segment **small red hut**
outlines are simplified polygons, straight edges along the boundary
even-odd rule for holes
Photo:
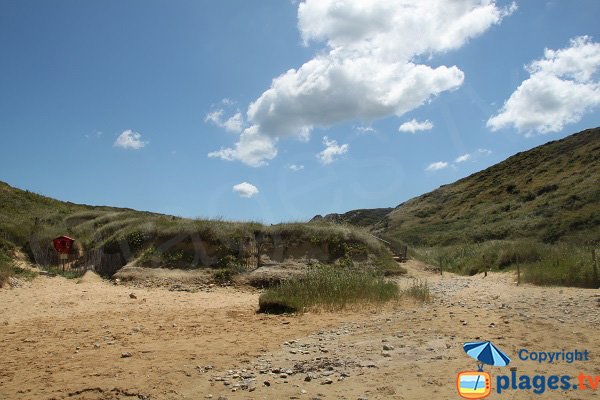
[[[69,254],[72,252],[75,239],[63,235],[53,239],[53,243],[55,250],[61,254]]]

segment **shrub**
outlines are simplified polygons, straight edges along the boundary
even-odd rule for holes
[[[226,255],[218,260],[217,265],[219,269],[213,272],[213,280],[217,283],[221,284],[225,284],[229,283],[233,280],[234,276],[241,273],[246,271],[242,265],[241,265],[236,257],[231,255]]]
[[[600,287],[600,281],[598,275],[598,271],[594,273],[594,268],[591,253],[591,249],[583,247],[576,248],[562,244],[549,247],[543,256],[539,261],[526,264],[522,267],[524,281],[538,285],[550,285],[571,286],[589,288],[596,288]]]
[[[550,184],[552,185],[547,185],[543,186],[537,190],[537,194],[538,196],[555,191],[558,189],[558,185],[554,184]]]
[[[407,295],[419,301],[426,302],[430,301],[431,297],[430,290],[427,282],[421,280],[415,279],[411,284],[411,286],[403,291],[403,294]]]
[[[309,309],[322,307],[327,310],[337,310],[342,309],[351,304],[362,303],[381,303],[398,298],[399,290],[395,283],[386,281],[381,274],[350,268],[337,268],[329,266],[316,266],[304,275],[290,279],[267,291],[259,297],[259,311],[267,313],[302,312]]]

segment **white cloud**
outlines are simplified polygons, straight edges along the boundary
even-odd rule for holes
[[[357,126],[356,129],[358,132],[363,133],[375,133],[376,131],[373,127],[369,126]]]
[[[304,165],[299,165],[293,164],[289,166],[289,169],[295,172],[297,172],[304,169]]]
[[[241,113],[239,112],[238,112],[224,122],[223,125],[226,130],[232,132],[236,132],[238,133],[242,131],[243,127],[243,118]]]
[[[531,74],[512,94],[497,114],[487,121],[487,126],[493,131],[512,125],[520,132],[530,135],[534,132],[542,133],[557,132],[563,129],[565,125],[578,122],[584,115],[600,105],[600,82],[593,77],[600,66],[600,44],[592,41],[590,37],[584,36],[571,39],[569,47],[558,50],[545,49],[544,58],[534,61],[524,68]]]
[[[488,149],[479,148],[477,151],[479,151],[477,152],[485,155],[489,155],[492,154],[492,151]]]
[[[395,0],[362,1],[358,0],[306,0],[298,5],[298,27],[306,44],[312,41],[323,43],[325,47],[313,58],[296,69],[291,69],[272,80],[271,87],[250,104],[247,111],[247,119],[258,135],[271,138],[298,137],[306,141],[314,127],[327,127],[340,122],[357,119],[369,121],[392,115],[400,116],[426,103],[439,94],[460,87],[464,80],[464,73],[456,66],[443,66],[431,67],[415,60],[459,48],[471,39],[481,34],[515,10],[514,4],[506,9],[497,6],[493,0],[439,0],[431,1]],[[243,146],[239,141],[235,146]]]
[[[471,157],[471,155],[467,153],[467,154],[462,155],[458,157],[455,159],[455,163],[460,163],[468,161]]]
[[[244,122],[242,115],[240,112],[235,113],[234,115],[226,119],[223,118],[225,111],[222,109],[218,109],[208,113],[205,117],[204,121],[213,123],[213,124],[230,132],[238,133],[242,132],[243,128]],[[224,99],[223,101],[228,100]]]
[[[424,170],[429,171],[434,171],[441,170],[447,168],[449,164],[446,162],[440,161],[438,162],[432,163]]]
[[[275,145],[276,140],[264,136],[257,133],[256,127],[251,127],[245,129],[240,136],[240,140],[235,144],[233,148],[221,148],[220,150],[209,153],[207,157],[214,158],[220,158],[229,161],[240,161],[252,167],[258,167],[266,165],[268,160],[275,158],[277,154],[277,149]]]
[[[241,197],[250,198],[254,196],[259,193],[259,191],[257,187],[247,182],[242,182],[242,183],[234,185],[233,187],[233,191],[239,194]]]
[[[322,164],[325,165],[331,164],[336,158],[334,157],[344,154],[348,152],[349,148],[349,144],[338,145],[337,141],[329,139],[326,135],[323,139],[323,144],[325,145],[325,149],[318,154],[317,153],[317,157]]]
[[[421,122],[414,119],[411,120],[406,122],[400,125],[399,130],[401,132],[407,132],[414,133],[418,131],[430,130],[434,127],[433,123],[428,120]]]
[[[137,150],[142,148],[149,142],[145,141],[142,141],[140,133],[129,130],[125,130],[118,136],[113,145],[124,149],[130,149]]]

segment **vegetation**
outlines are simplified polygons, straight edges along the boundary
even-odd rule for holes
[[[277,286],[268,290],[259,297],[259,311],[267,313],[289,313],[302,312],[310,309],[321,308],[327,310],[340,310],[352,304],[363,303],[381,303],[399,298],[399,289],[395,283],[386,281],[382,274],[351,268],[338,268],[321,265],[310,269],[306,274],[284,281]]]
[[[394,209],[392,208],[377,208],[373,209],[362,209],[354,210],[341,214],[329,214],[325,216],[317,215],[309,222],[324,222],[345,223],[357,226],[368,227],[376,224],[385,219],[387,215]]]
[[[431,294],[428,285],[426,281],[419,280],[415,279],[412,283],[410,287],[403,292],[403,295],[405,295],[422,302],[427,302],[431,300]]]
[[[512,270],[519,267],[525,281],[540,285],[559,285],[596,288],[600,286],[600,280],[595,272],[592,257],[593,246],[580,246],[565,243],[555,244],[547,244],[529,240],[522,241],[492,241],[463,245],[456,245],[440,247],[427,247],[413,248],[413,256],[439,268],[441,263],[444,270],[471,275],[488,270]]]
[[[443,264],[445,269],[465,274],[474,274],[488,268],[499,270],[522,265],[527,281],[539,284],[558,284],[588,287],[598,286],[591,273],[591,247],[600,245],[600,187],[597,182],[600,175],[600,128],[593,128],[515,155],[500,163],[477,173],[401,204],[383,216],[378,211],[383,209],[351,211],[336,218],[326,216],[322,219],[353,223],[349,215],[362,215],[366,220],[377,212],[380,220],[369,227],[375,235],[392,242],[401,240],[410,246],[410,254],[433,265]]]
[[[398,206],[381,222],[372,227],[376,232],[399,238],[413,246],[440,246],[459,245],[499,240],[517,240],[528,239],[545,243],[565,242],[579,244],[600,242],[600,187],[597,182],[600,175],[600,127],[572,135],[559,141],[551,142],[523,153],[519,153],[498,164],[451,184],[410,200]]]
[[[351,226],[334,226],[324,223],[287,223],[269,226],[254,222],[230,222],[217,219],[213,220],[189,219],[114,207],[98,207],[62,202],[29,192],[17,189],[0,182],[0,237],[13,247],[20,248],[35,262],[48,266],[57,265],[56,255],[51,244],[51,239],[64,233],[76,239],[77,251],[92,252],[100,249],[106,254],[121,255],[115,259],[123,263],[138,257],[141,265],[149,267],[182,268],[212,267],[221,270],[215,275],[216,280],[227,281],[238,271],[230,265],[224,268],[221,260],[229,260],[239,264],[240,250],[248,240],[256,240],[260,242],[262,253],[280,259],[305,257],[317,259],[321,262],[352,266],[356,262],[376,264],[380,267],[392,270],[396,264],[387,248],[371,236],[366,230]],[[114,268],[106,268],[109,273],[114,272]],[[8,267],[2,267],[4,271],[9,271]]]

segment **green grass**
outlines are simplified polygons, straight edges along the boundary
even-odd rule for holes
[[[321,265],[313,268],[304,275],[287,280],[263,293],[259,299],[259,311],[267,313],[290,313],[306,311],[312,309],[339,310],[351,305],[361,303],[382,303],[399,298],[400,293],[397,285],[384,279],[383,275],[367,271],[350,268],[339,268]]]
[[[218,264],[229,257],[238,257],[240,249],[247,238],[254,238],[256,233],[265,238],[263,254],[279,256],[284,259],[306,256],[327,263],[337,263],[349,266],[359,263],[370,263],[392,271],[395,265],[390,252],[364,229],[351,226],[334,226],[324,223],[285,223],[267,226],[253,221],[239,222],[225,221],[221,219],[190,219],[120,208],[88,206],[59,201],[15,188],[0,182],[0,231],[5,241],[14,247],[23,249],[32,261],[47,265],[57,262],[46,256],[53,253],[51,239],[64,233],[76,239],[76,249],[86,252],[102,249],[105,254],[121,254],[125,257],[140,257],[145,266],[184,269],[204,267],[222,268]],[[199,241],[207,256],[198,260],[198,249]]]
[[[0,239],[0,287],[7,283],[10,277],[14,276],[21,279],[30,280],[34,278],[38,275],[35,271],[21,268],[16,266],[10,255],[14,247],[7,240]]]
[[[408,296],[419,301],[424,302],[429,302],[432,298],[429,287],[427,282],[417,279],[412,282],[410,286],[402,292],[403,295]]]
[[[79,278],[84,275],[86,271],[84,270],[65,270],[63,271],[62,267],[56,266],[51,266],[47,268],[47,271],[52,274],[57,275],[64,277],[68,279],[75,279]]]
[[[539,285],[556,285],[582,287],[599,287],[600,283],[594,273],[592,257],[592,246],[578,246],[571,243],[561,243],[549,244],[536,242],[531,239],[521,241],[491,241],[480,243],[439,247],[422,247],[412,248],[412,256],[431,265],[438,266],[442,263],[444,270],[464,274],[471,275],[488,270],[515,270],[518,264],[522,272],[524,281]]]
[[[522,267],[524,281],[538,285],[565,286],[571,286],[589,288],[600,288],[600,278],[598,275],[600,271],[595,271],[592,256],[592,252],[590,247],[584,248],[575,248],[565,245],[558,245],[545,250],[546,251],[538,261],[526,263]],[[600,249],[596,248],[596,256],[600,255]]]
[[[600,175],[600,128],[593,128],[518,154],[484,170],[402,203],[371,228],[379,234],[398,238],[416,247],[435,247],[476,243],[498,240],[530,240],[547,243],[567,242],[582,245],[600,242],[600,187],[597,183]]]

